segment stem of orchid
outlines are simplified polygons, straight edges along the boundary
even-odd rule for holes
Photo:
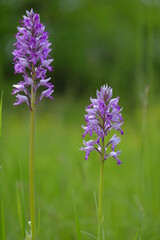
[[[99,199],[98,214],[98,235],[97,239],[100,240],[104,239],[103,238],[103,223],[102,208],[102,204],[103,188],[103,180],[104,164],[104,142],[102,139],[102,152],[100,166],[100,175],[99,190]]]
[[[34,88],[35,87],[31,86],[31,103],[30,120],[30,149],[29,170],[30,188],[30,210],[31,228],[32,240],[35,240],[36,235],[35,224],[35,205],[34,188],[34,130],[35,112],[35,95]],[[33,66],[32,67],[32,75],[33,83],[34,85],[35,77],[35,70]]]

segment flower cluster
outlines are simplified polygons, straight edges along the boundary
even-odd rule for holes
[[[18,105],[24,102],[31,108],[31,95],[30,90],[32,86],[35,94],[38,88],[42,86],[43,90],[39,96],[35,100],[36,105],[44,97],[52,98],[51,94],[53,93],[53,84],[49,82],[51,78],[46,77],[47,70],[52,71],[50,63],[54,60],[50,58],[49,54],[51,50],[50,45],[52,44],[48,40],[48,34],[45,30],[45,26],[40,23],[40,19],[39,14],[35,13],[32,8],[31,11],[26,11],[27,16],[23,16],[23,20],[21,22],[21,26],[17,28],[18,32],[16,35],[17,42],[13,45],[17,48],[13,51],[14,59],[14,64],[15,74],[19,73],[22,74],[23,80],[18,83],[13,85],[14,88],[12,94],[17,94],[16,97],[17,99],[14,105]],[[23,95],[18,93],[23,92]]]
[[[87,115],[85,115],[86,126],[82,126],[82,127],[85,131],[83,135],[83,139],[87,133],[88,134],[92,137],[94,132],[94,134],[95,139],[87,141],[83,140],[84,147],[80,148],[86,152],[85,159],[87,160],[91,151],[95,150],[101,154],[102,156],[102,152],[104,155],[104,161],[109,157],[113,157],[117,160],[117,164],[121,164],[121,162],[118,157],[120,153],[119,149],[116,152],[116,146],[120,141],[120,137],[116,136],[116,134],[114,134],[108,142],[104,142],[106,141],[106,137],[112,129],[115,130],[119,131],[122,136],[123,132],[121,128],[121,127],[123,123],[123,119],[121,113],[122,108],[118,105],[119,97],[115,98],[112,98],[112,88],[108,87],[107,83],[106,85],[102,86],[100,91],[97,90],[97,94],[96,92],[97,97],[96,99],[90,98],[91,104],[87,107],[86,108]],[[107,151],[109,147],[110,147],[109,151]]]

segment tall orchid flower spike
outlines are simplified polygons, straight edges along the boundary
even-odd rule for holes
[[[45,97],[52,99],[52,93],[54,92],[53,85],[50,81],[51,78],[46,78],[47,71],[51,71],[54,69],[50,65],[53,60],[50,56],[51,48],[50,49],[51,44],[48,39],[48,34],[45,30],[45,26],[40,22],[40,16],[31,9],[31,11],[26,11],[26,16],[23,16],[23,20],[19,22],[21,26],[17,27],[18,31],[16,35],[17,42],[14,44],[15,48],[13,52],[14,58],[13,60],[14,64],[15,74],[22,74],[22,80],[18,83],[13,85],[13,89],[12,94],[16,94],[16,101],[13,105],[19,105],[26,102],[30,110],[31,121],[30,134],[30,157],[29,161],[30,197],[30,218],[31,228],[30,239],[34,240],[36,239],[35,208],[34,185],[34,160],[33,156],[34,150],[34,118],[35,108],[36,104],[40,102],[44,96]],[[41,88],[41,93],[37,97],[39,88]]]
[[[97,151],[100,155],[100,165],[101,163],[100,172],[100,176],[99,197],[99,201],[98,224],[98,240],[102,240],[102,218],[103,220],[102,213],[102,196],[103,176],[104,162],[110,157],[114,158],[119,166],[121,163],[119,156],[121,151],[117,149],[117,145],[121,139],[115,134],[109,139],[109,133],[113,130],[115,132],[119,132],[122,136],[123,134],[121,127],[123,123],[123,119],[121,114],[122,108],[118,105],[119,97],[115,98],[112,98],[112,88],[106,84],[101,87],[101,90],[96,92],[97,97],[96,99],[90,98],[91,104],[86,107],[86,113],[85,118],[86,126],[81,126],[84,130],[83,138],[88,134],[93,139],[88,141],[83,140],[83,146],[81,150],[85,151],[85,159],[87,160],[89,156],[92,151]]]
[[[13,105],[18,105],[26,102],[32,111],[32,95],[34,95],[34,105],[41,101],[43,97],[47,97],[52,99],[52,93],[54,92],[53,88],[53,84],[48,81],[52,78],[47,78],[46,74],[47,70],[52,72],[53,68],[50,65],[53,60],[50,56],[51,48],[50,49],[51,44],[48,39],[48,32],[45,31],[45,27],[40,21],[40,16],[31,9],[31,11],[26,11],[27,16],[23,16],[23,20],[20,22],[22,26],[17,27],[18,31],[16,35],[17,42],[14,44],[15,48],[13,52],[14,58],[13,60],[14,64],[15,74],[22,74],[22,78],[23,80],[18,83],[13,85],[13,90],[12,94],[16,94],[17,101]],[[43,90],[39,96],[37,96],[37,91],[41,86]],[[22,94],[18,93],[22,92]]]

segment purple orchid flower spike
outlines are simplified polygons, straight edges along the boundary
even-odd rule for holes
[[[23,16],[23,20],[19,22],[21,22],[21,26],[17,27],[18,31],[16,35],[17,42],[14,44],[15,50],[13,51],[14,59],[13,58],[14,64],[15,74],[22,74],[23,80],[18,83],[13,85],[13,89],[12,94],[17,94],[17,100],[14,105],[18,105],[26,102],[28,106],[32,109],[31,104],[31,88],[32,86],[35,96],[35,104],[42,100],[43,96],[52,99],[51,94],[54,92],[53,87],[54,87],[52,83],[49,83],[50,78],[46,77],[47,70],[52,72],[53,68],[50,65],[53,60],[50,56],[51,48],[50,49],[51,44],[48,40],[48,34],[45,30],[45,26],[40,22],[40,16],[31,9],[31,11],[26,11],[27,16]],[[37,94],[37,89],[41,87],[42,91],[40,96],[36,96]],[[20,95],[19,92],[23,92],[23,95]]]
[[[107,83],[106,85],[102,86],[100,91],[97,90],[97,97],[96,99],[90,98],[91,104],[87,107],[86,108],[87,115],[85,115],[86,126],[82,126],[82,127],[85,131],[83,135],[83,138],[88,134],[96,139],[87,142],[83,141],[84,146],[80,149],[86,152],[85,159],[87,160],[89,156],[90,152],[94,151],[94,150],[98,152],[101,156],[103,151],[104,153],[104,157],[103,161],[105,161],[107,158],[112,157],[117,161],[117,164],[121,164],[121,162],[118,157],[120,153],[120,151],[116,151],[116,147],[117,145],[120,141],[120,137],[117,137],[115,133],[112,138],[108,141],[105,139],[107,138],[109,133],[112,129],[119,132],[122,136],[123,132],[121,128],[121,127],[123,123],[123,119],[121,114],[122,108],[120,108],[118,104],[119,98],[120,97],[114,98],[112,98],[112,88],[108,87]],[[111,151],[107,153],[108,150]],[[110,145],[110,149],[108,149],[109,147]]]

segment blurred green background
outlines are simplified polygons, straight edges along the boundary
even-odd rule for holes
[[[107,82],[113,89],[113,97],[120,96],[120,105],[124,107],[123,114],[125,121],[123,129],[125,133],[119,146],[122,150],[121,159],[123,163],[120,167],[111,159],[105,164],[104,195],[104,228],[106,239],[149,240],[158,240],[160,235],[160,155],[159,144],[160,122],[160,0],[104,0],[100,1],[92,0],[47,0],[43,1],[17,0],[0,0],[0,91],[4,90],[3,105],[2,138],[0,144],[0,171],[1,175],[0,190],[4,213],[6,236],[7,240],[24,239],[24,230],[28,228],[29,212],[28,179],[29,112],[26,105],[12,107],[16,97],[11,95],[12,85],[21,80],[21,76],[14,75],[12,50],[19,21],[27,10],[33,9],[40,14],[41,20],[46,26],[46,30],[50,33],[50,40],[53,49],[52,53],[54,70],[50,75],[55,86],[54,101],[44,100],[37,107],[35,159],[35,180],[37,225],[40,208],[40,239],[53,240],[68,240],[75,239],[75,220],[73,204],[73,190],[75,198],[81,231],[85,231],[97,235],[97,221],[94,194],[94,190],[98,195],[99,173],[99,164],[96,153],[91,155],[88,161],[84,161],[84,153],[79,151],[82,144],[82,132],[81,125],[84,124],[84,109],[89,103],[89,96],[95,97],[96,89]],[[90,238],[82,232],[82,240]],[[2,218],[0,224],[1,235],[3,229]]]
[[[13,45],[15,42],[16,27],[19,25],[19,21],[25,13],[25,10],[33,8],[36,12],[40,13],[41,19],[50,35],[50,40],[53,48],[52,55],[54,59],[54,72],[52,75],[56,93],[62,93],[67,92],[81,98],[87,93],[93,94],[97,88],[106,82],[114,88],[115,95],[121,94],[123,103],[127,98],[128,105],[134,107],[137,102],[141,93],[148,84],[154,97],[159,94],[160,88],[159,80],[160,70],[160,16],[160,4],[158,0],[125,0],[121,1],[111,0],[102,1],[76,0],[48,0],[44,1],[12,0],[1,0],[0,11],[1,20],[0,23],[0,39],[1,43],[0,60],[0,85],[5,91],[11,93],[11,85],[21,78],[14,75],[12,60]]]

